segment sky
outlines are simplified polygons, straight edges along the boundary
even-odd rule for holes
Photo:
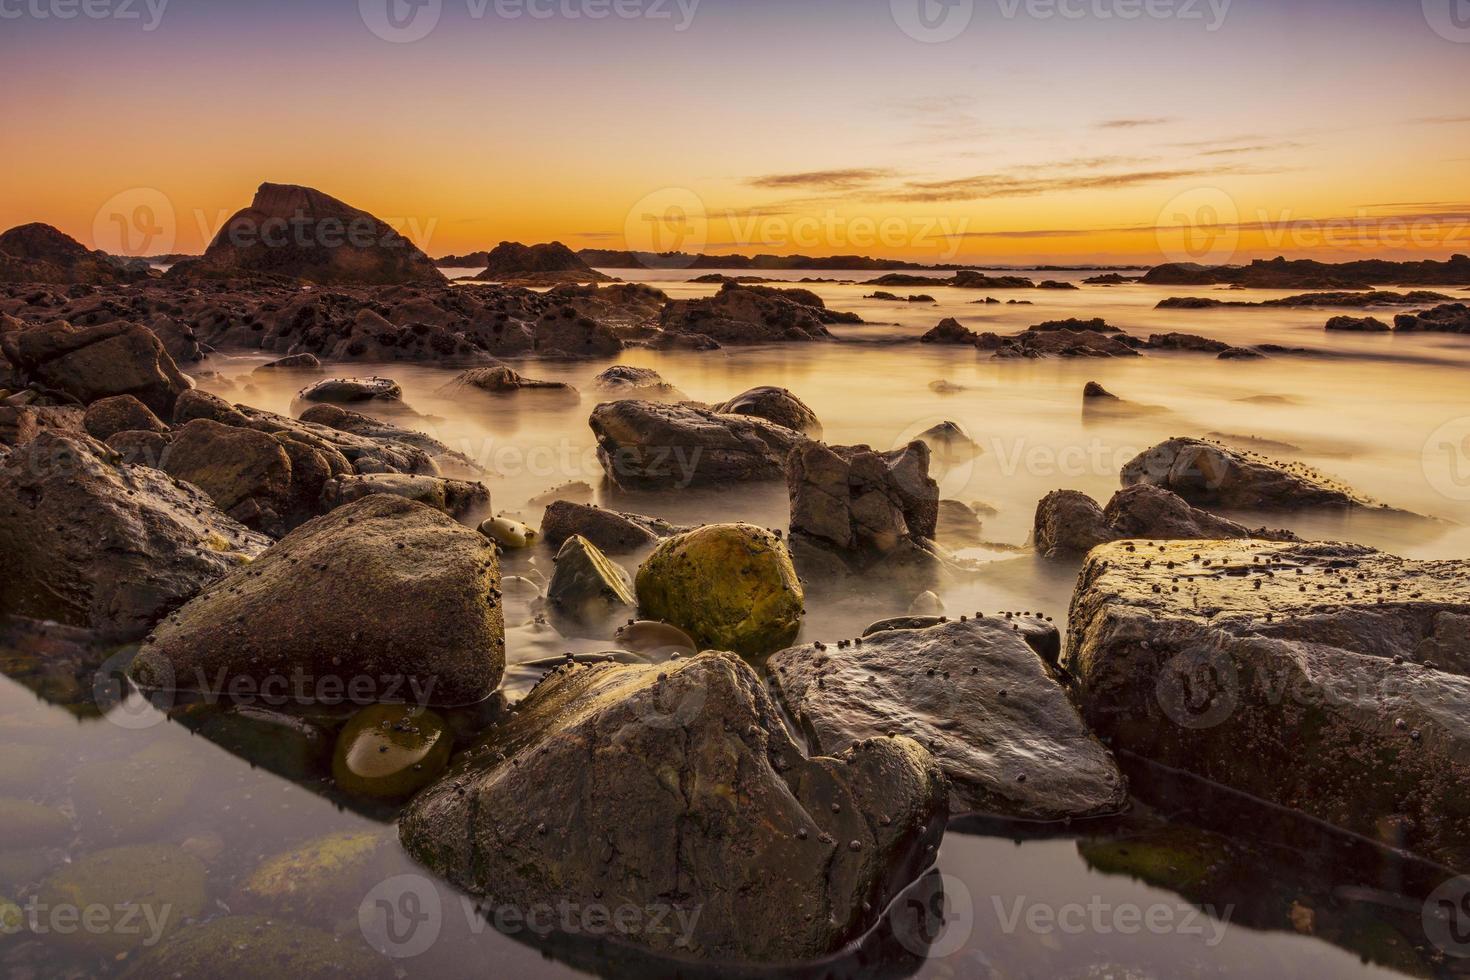
[[[0,0],[0,227],[45,220],[92,246],[127,254],[198,251],[262,181],[311,185],[381,217],[436,256],[485,249],[503,240],[562,241],[574,247],[871,255],[927,262],[1113,264],[1289,258],[1445,258],[1470,246],[1470,0],[398,0]]]

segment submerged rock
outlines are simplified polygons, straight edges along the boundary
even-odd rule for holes
[[[919,338],[919,342],[924,344],[947,345],[975,346],[979,338],[979,334],[965,327],[953,318],[946,318]]]
[[[1127,802],[1126,782],[1109,753],[1089,731],[1051,670],[1010,621],[988,618],[909,629],[881,630],[848,649],[814,646],[790,648],[774,656],[769,663],[777,694],[816,752],[831,755],[870,738],[899,731],[931,749],[950,782],[951,812],[1041,820],[1055,820],[1120,812]]]
[[[594,378],[593,385],[600,391],[614,396],[653,399],[683,400],[686,396],[654,370],[626,365],[617,365],[605,370]]]
[[[256,370],[257,372],[284,371],[317,372],[322,371],[322,363],[316,355],[309,353],[299,353],[271,361],[261,365]]]
[[[1324,329],[1331,331],[1360,332],[1387,332],[1391,329],[1389,325],[1374,317],[1363,317],[1337,316],[1328,320]]]
[[[596,624],[623,611],[637,608],[631,577],[623,568],[609,559],[593,544],[579,535],[574,535],[561,546],[555,558],[555,568],[547,593],[548,603],[553,609],[577,623]]]
[[[83,764],[74,771],[72,783],[72,802],[79,821],[86,832],[106,841],[135,841],[152,839],[183,816],[194,795],[195,785],[206,772],[204,757],[191,746],[179,741],[159,740],[125,757],[101,759]]]
[[[301,390],[296,397],[305,402],[342,403],[353,403],[374,401],[401,402],[403,394],[401,387],[392,379],[374,377],[366,379],[350,378],[325,379]]]
[[[620,627],[615,634],[615,639],[622,649],[659,661],[670,659],[673,655],[692,656],[699,652],[699,646],[683,630],[665,623],[654,621],[634,621]]]
[[[461,705],[479,702],[495,690],[504,670],[503,622],[498,600],[500,570],[487,540],[427,506],[392,495],[374,495],[340,508],[297,529],[244,570],[208,589],[155,630],[130,670],[142,687],[216,692],[246,687],[252,693],[268,682],[280,696],[303,701],[352,701],[411,700],[420,704]]]
[[[370,980],[386,980],[394,974],[388,961],[374,955],[368,948],[350,939],[344,941],[331,933],[274,918],[231,915],[182,928],[138,957],[123,975],[124,980],[154,980],[161,977],[229,976],[235,980],[332,980],[345,976],[360,977]]]
[[[589,421],[598,443],[598,456],[609,478],[617,485],[632,488],[659,488],[722,485],[740,482],[779,480],[783,476],[785,458],[791,449],[807,440],[801,433],[757,418],[739,415],[725,415],[689,406],[668,405],[639,400],[629,400],[597,405]]]
[[[535,544],[539,537],[536,531],[525,524],[503,516],[497,516],[481,523],[478,529],[481,534],[499,546],[511,550],[523,550]]]
[[[1466,562],[1414,562],[1351,545],[1191,542],[1136,549],[1113,543],[1093,552],[1084,566],[1072,604],[1066,665],[1078,682],[1085,717],[1114,746],[1461,870],[1470,869],[1470,814],[1463,789],[1470,777],[1470,657],[1465,656],[1470,570]]]
[[[412,856],[457,885],[496,904],[523,910],[545,902],[599,903],[611,908],[672,907],[668,929],[634,930],[620,940],[663,955],[714,962],[797,962],[832,954],[872,926],[892,897],[930,861],[946,814],[944,778],[928,752],[907,738],[869,739],[837,758],[805,758],[790,738],[758,676],[735,656],[714,653],[662,666],[607,664],[561,667],[544,679],[509,720],[486,733],[484,754],[475,754],[411,802],[399,825],[403,844]]]
[[[0,579],[0,612],[91,628],[118,639],[139,639],[158,620],[206,586],[242,566],[265,550],[270,541],[224,516],[204,493],[155,469],[123,465],[110,449],[83,436],[75,438],[46,431],[0,463],[0,550],[7,567]]]
[[[771,532],[747,524],[708,525],[667,540],[642,565],[637,575],[637,598],[643,615],[683,628],[705,649],[726,650],[756,658],[788,646],[800,631],[805,596],[785,544]]]
[[[566,383],[537,380],[525,378],[509,367],[502,365],[472,369],[457,376],[446,388],[451,389],[473,388],[490,394],[507,394],[522,391],[532,391],[554,393],[567,397],[577,397],[576,389]]]
[[[381,855],[385,840],[381,834],[373,831],[342,831],[315,838],[268,858],[247,876],[240,888],[243,904],[260,906],[275,913],[296,916],[322,909],[347,907],[371,887],[370,874]]]
[[[64,866],[41,884],[37,901],[43,908],[56,909],[64,907],[82,911],[99,906],[118,916],[122,910],[133,909],[137,928],[133,930],[80,928],[67,932],[56,930],[53,937],[64,946],[92,955],[111,958],[124,955],[157,934],[166,936],[205,911],[206,875],[204,864],[175,846],[153,844],[128,846],[95,852]]]
[[[1265,528],[1253,529],[1194,507],[1176,494],[1157,486],[1141,484],[1118,491],[1104,510],[1090,497],[1078,491],[1063,490],[1051,493],[1038,504],[1033,533],[1033,542],[1038,552],[1047,558],[1079,557],[1103,543],[1124,539],[1167,540],[1176,539],[1214,539],[1249,538],[1280,541],[1297,540],[1290,531]]]
[[[722,415],[739,415],[763,419],[818,440],[822,438],[823,428],[815,413],[795,395],[787,389],[767,386],[751,389],[714,408],[715,412]]]

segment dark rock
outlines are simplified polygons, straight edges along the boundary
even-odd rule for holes
[[[883,630],[868,635],[861,646],[836,652],[813,646],[791,648],[773,656],[769,666],[778,697],[817,753],[832,754],[891,732],[901,732],[931,749],[950,782],[950,812],[1039,820],[1057,820],[1117,813],[1127,805],[1126,782],[1107,750],[1091,735],[1047,664],[1008,621],[989,617],[916,629]]]
[[[682,530],[655,518],[623,513],[559,499],[548,506],[541,522],[541,534],[552,548],[560,548],[564,542],[575,536],[583,537],[603,551],[612,554],[626,554],[655,546],[660,540]]]
[[[392,495],[373,495],[338,509],[296,530],[243,570],[210,587],[154,631],[129,672],[142,687],[216,693],[270,682],[282,696],[313,701],[408,700],[418,704],[461,705],[477,703],[496,690],[504,670],[503,624],[498,601],[500,572],[492,545],[480,535],[427,506]]]
[[[1373,317],[1336,316],[1328,320],[1325,326],[1325,330],[1359,332],[1388,332],[1390,329],[1389,325]]]
[[[1034,526],[1034,543],[1038,551],[1046,558],[1080,557],[1101,544],[1122,539],[1164,540],[1249,538],[1278,541],[1295,541],[1297,537],[1289,531],[1264,528],[1251,529],[1194,507],[1177,495],[1158,486],[1143,484],[1128,487],[1115,494],[1105,510],[1083,492],[1063,490],[1051,493],[1039,503]]]
[[[957,500],[943,499],[939,501],[936,540],[950,547],[975,547],[984,543],[982,534],[983,526],[979,517],[969,505]]]
[[[666,381],[655,370],[624,365],[617,365],[602,372],[594,378],[593,384],[599,391],[620,397],[632,397],[649,399],[664,398],[672,400],[684,400],[684,394]]]
[[[101,251],[88,250],[84,245],[50,225],[33,223],[12,228],[0,235],[0,282],[21,283],[84,284],[125,283],[149,279],[147,270]]]
[[[593,625],[605,623],[612,616],[636,609],[637,603],[630,575],[585,538],[575,535],[563,542],[557,553],[554,570],[547,592],[547,602],[554,611],[576,623]]]
[[[564,667],[552,672],[510,718],[484,736],[485,747],[411,802],[399,826],[403,845],[413,857],[466,890],[520,910],[560,901],[641,908],[675,903],[673,919],[685,913],[688,929],[636,930],[624,940],[661,954],[712,962],[797,963],[834,953],[869,929],[890,901],[930,859],[946,813],[943,776],[929,754],[908,738],[871,739],[837,759],[803,757],[754,671],[729,654],[709,654],[663,666],[608,664]]]
[[[979,339],[979,335],[960,324],[958,320],[951,318],[947,318],[919,338],[920,343],[929,344],[974,346]]]
[[[474,388],[491,394],[506,394],[521,391],[553,392],[575,397],[577,393],[575,388],[565,383],[536,380],[525,378],[510,368],[503,366],[477,368],[461,373],[445,389]]]
[[[530,246],[513,242],[502,242],[486,256],[486,269],[473,278],[482,281],[519,285],[541,286],[569,283],[579,284],[611,281],[611,277],[593,270],[576,253],[560,242]]]
[[[84,405],[109,396],[131,394],[158,415],[168,417],[178,396],[192,386],[181,372],[156,336],[144,327],[120,321],[94,327],[76,328],[61,320],[0,336],[0,351],[27,379],[66,393]]]
[[[723,344],[747,344],[783,341],[814,341],[832,339],[826,324],[838,322],[853,322],[852,315],[829,312],[813,294],[803,290],[786,290],[727,284],[715,296],[703,299],[671,301],[664,310],[661,326],[665,334],[699,335]]]
[[[186,424],[170,444],[160,463],[161,468],[177,479],[186,481],[204,490],[222,511],[249,527],[277,537],[285,533],[291,507],[292,461],[285,448],[271,435],[248,428],[237,428],[204,419],[197,419]]]
[[[1149,349],[1162,350],[1179,350],[1212,353],[1221,353],[1231,349],[1230,345],[1196,335],[1176,332],[1164,334],[1155,334],[1150,336],[1147,343]]]
[[[1266,356],[1262,351],[1250,348],[1229,347],[1218,354],[1218,360],[1250,360],[1261,359]]]
[[[401,402],[403,393],[401,387],[391,379],[374,377],[365,379],[329,379],[318,382],[300,391],[297,397],[300,401],[344,404],[372,401]]]
[[[322,370],[322,363],[316,355],[309,353],[300,353],[268,362],[260,366],[256,371],[292,371],[315,372]]]
[[[428,476],[393,473],[389,474],[339,475],[332,477],[325,485],[322,492],[322,510],[330,510],[375,494],[389,494],[413,500],[433,508],[467,525],[478,525],[491,508],[490,493],[483,484]]]
[[[118,432],[129,430],[151,431],[159,433],[168,431],[168,426],[133,395],[119,395],[94,401],[88,408],[84,418],[84,425],[88,434],[101,441],[105,441]]]
[[[1394,329],[1401,332],[1431,332],[1470,333],[1470,305],[1462,303],[1443,305],[1417,313],[1396,316]]]
[[[590,425],[598,441],[598,457],[612,482],[629,488],[658,487],[720,486],[738,482],[778,480],[783,476],[785,459],[792,448],[806,441],[803,434],[755,417],[721,414],[689,406],[660,404],[641,400],[626,400],[598,405],[591,414]]]
[[[197,389],[192,389],[183,393],[176,402],[172,419],[174,426],[182,426],[196,419],[203,419],[231,426],[248,426],[248,420],[245,415],[219,396]]]
[[[1090,380],[1084,387],[1083,395],[1084,399],[1099,399],[1111,401],[1122,401],[1117,396],[1108,391],[1100,384]]]
[[[1364,288],[1375,285],[1394,285],[1399,286],[1465,284],[1470,283],[1470,256],[1456,255],[1445,263],[1431,260],[1400,262],[1381,260],[1363,260],[1334,264],[1308,260],[1258,260],[1247,266],[1206,266],[1189,263],[1166,264],[1151,269],[1141,280],[1146,284],[1189,285],[1227,284],[1253,288],[1278,289],[1323,289]]]
[[[714,412],[725,415],[739,415],[761,418],[818,440],[823,436],[823,427],[814,412],[792,392],[784,388],[766,386],[751,389],[714,408]]]

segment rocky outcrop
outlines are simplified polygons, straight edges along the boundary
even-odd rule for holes
[[[1351,545],[1189,542],[1131,550],[1121,543],[1094,550],[1084,566],[1072,604],[1066,665],[1077,680],[1085,718],[1116,747],[1463,871],[1470,868],[1470,813],[1464,801],[1470,755],[1470,659],[1465,658],[1470,569],[1465,562],[1413,562]]]
[[[806,439],[800,433],[766,421],[742,415],[726,415],[690,406],[660,404],[639,399],[600,404],[592,412],[589,423],[597,439],[599,458],[609,478],[617,485],[632,488],[660,488],[723,485],[732,483],[782,479],[786,454]]]
[[[1165,334],[1154,334],[1149,337],[1147,345],[1150,349],[1189,351],[1219,354],[1231,348],[1229,344],[1192,334],[1174,332]]]
[[[1091,735],[1049,666],[1009,621],[989,617],[920,628],[884,631],[836,649],[821,645],[790,648],[772,657],[769,667],[777,695],[816,753],[832,755],[869,739],[900,731],[931,750],[950,782],[950,813],[1055,821],[1120,812],[1127,803],[1126,782],[1107,750]]]
[[[440,441],[423,433],[329,404],[317,404],[301,413],[300,422],[359,437],[364,441],[381,444],[395,444],[402,447],[410,447],[429,456],[460,464],[468,463],[467,459],[451,450]]]
[[[1305,260],[1258,260],[1247,266],[1206,266],[1189,263],[1165,264],[1152,269],[1140,280],[1146,284],[1175,285],[1199,285],[1224,284],[1267,289],[1359,289],[1373,286],[1470,285],[1470,257],[1455,254],[1446,263],[1431,260],[1403,262],[1364,260],[1336,264]]]
[[[577,398],[577,390],[566,383],[527,379],[506,365],[473,369],[462,373],[445,386],[447,390],[470,388],[492,394],[507,394],[524,391],[532,391],[557,394],[564,397]]]
[[[271,691],[296,701],[362,701],[407,700],[417,704],[464,705],[482,701],[498,687],[505,665],[498,564],[489,541],[430,507],[394,495],[371,495],[298,528],[245,569],[215,584],[175,613],[151,635],[131,668],[131,676],[144,688],[220,693],[232,690]]]
[[[738,415],[759,418],[803,434],[810,438],[820,440],[823,434],[822,424],[815,414],[804,402],[788,389],[771,386],[764,386],[751,389],[715,407],[712,411],[724,415]]]
[[[767,655],[792,643],[799,632],[804,611],[804,592],[785,544],[771,532],[748,524],[707,525],[678,535],[662,543],[640,568],[636,580],[638,601],[643,617],[668,623],[685,631],[704,648],[730,651],[754,658]]]
[[[1388,332],[1390,329],[1389,325],[1374,317],[1363,317],[1337,316],[1328,320],[1325,325],[1325,329],[1331,331],[1356,332]]]
[[[756,673],[729,654],[709,654],[661,666],[606,664],[561,666],[546,677],[508,720],[487,732],[478,751],[410,803],[399,826],[408,854],[469,892],[503,906],[523,910],[564,901],[618,908],[672,908],[670,928],[633,930],[622,940],[658,954],[714,963],[810,961],[835,952],[873,926],[890,900],[930,862],[946,812],[944,778],[929,753],[907,738],[869,739],[837,758],[806,758],[790,737]]]
[[[1005,336],[989,332],[978,335],[975,342],[978,349],[992,351],[995,359],[1058,357],[1139,357],[1138,347],[1147,346],[1117,328],[1093,329],[1089,324],[1075,330],[1073,325],[1089,323],[1085,321],[1062,321],[1036,325],[1018,334]]]
[[[148,263],[111,256],[99,250],[89,250],[79,242],[50,225],[33,223],[12,228],[0,235],[0,282],[19,283],[82,284],[129,283],[149,279]]]
[[[95,629],[111,638],[136,639],[198,591],[258,556],[270,542],[223,515],[203,493],[152,468],[124,466],[110,449],[87,438],[43,430],[0,464],[0,549],[7,567],[0,579],[0,612]]]
[[[1081,491],[1057,490],[1038,503],[1032,539],[1038,553],[1047,558],[1073,558],[1084,555],[1098,545],[1123,539],[1162,540],[1187,539],[1254,539],[1278,541],[1297,540],[1290,531],[1264,528],[1253,529],[1194,507],[1177,495],[1158,486],[1144,484],[1127,487],[1114,495],[1105,509]]]
[[[1427,332],[1470,333],[1470,305],[1463,303],[1441,305],[1418,313],[1395,316],[1394,330],[1401,332]]]
[[[979,334],[963,326],[955,318],[946,318],[919,338],[919,342],[924,344],[945,345],[975,346],[979,339]]]
[[[302,353],[274,360],[261,365],[256,371],[285,371],[318,372],[322,369],[322,363],[316,355],[309,353]]]
[[[133,395],[157,415],[168,417],[178,396],[193,385],[179,370],[157,337],[144,327],[117,321],[99,326],[77,328],[64,321],[57,321],[0,336],[0,351],[18,369],[24,379],[64,393],[84,405],[100,399],[123,394]]]
[[[803,290],[783,290],[729,283],[714,296],[704,299],[671,301],[664,309],[661,326],[666,334],[697,335],[708,337],[721,344],[753,344],[783,341],[815,341],[833,339],[826,325],[841,322],[862,322],[852,315],[830,312],[815,295]]]
[[[175,264],[166,275],[173,280],[266,276],[326,285],[442,284],[446,279],[419,248],[380,219],[317,190],[299,185],[261,184],[251,205],[230,218],[200,258]]]
[[[1173,438],[1142,453],[1123,467],[1122,480],[1125,485],[1150,484],[1170,490],[1192,503],[1244,510],[1289,510],[1316,507],[1384,507],[1370,499],[1302,464],[1277,461],[1255,453],[1197,439]]]
[[[502,242],[485,256],[486,269],[473,278],[480,281],[517,285],[543,286],[567,283],[580,284],[612,281],[610,276],[594,271],[576,253],[560,242],[530,246],[513,242]]]
[[[684,530],[655,518],[609,510],[590,505],[558,500],[547,506],[541,525],[542,536],[552,548],[559,548],[573,536],[581,536],[603,551],[612,554],[624,554],[654,547],[662,539]]]

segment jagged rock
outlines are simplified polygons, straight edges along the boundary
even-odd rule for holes
[[[1328,320],[1325,326],[1325,330],[1334,331],[1363,332],[1388,332],[1390,329],[1389,325],[1373,317],[1336,316]]]
[[[119,395],[94,401],[88,408],[84,417],[84,425],[87,433],[97,440],[105,441],[119,432],[130,430],[160,433],[167,432],[169,427],[145,405],[132,395]]]
[[[1108,391],[1100,384],[1094,381],[1089,381],[1084,387],[1083,395],[1084,399],[1097,399],[1116,402],[1121,400],[1115,395]]]
[[[442,458],[463,465],[470,463],[466,458],[452,451],[443,443],[426,434],[333,405],[319,403],[301,413],[300,421],[381,444],[386,443],[408,447],[435,458]]]
[[[661,539],[683,530],[655,518],[618,512],[559,499],[548,506],[541,522],[541,534],[552,548],[559,548],[570,538],[580,535],[606,553],[623,554],[653,547]]]
[[[298,393],[297,398],[304,402],[343,403],[355,403],[372,401],[401,402],[403,394],[401,387],[391,379],[374,377],[366,379],[329,379],[318,382],[303,389]]]
[[[522,391],[535,391],[554,392],[575,397],[577,393],[575,388],[565,383],[536,380],[526,378],[504,365],[472,369],[457,376],[446,388],[451,389],[473,388],[487,393],[504,394]]]
[[[920,337],[920,343],[929,344],[955,345],[974,346],[979,338],[979,334],[964,327],[955,318],[946,318],[935,327]]]
[[[1395,317],[1394,330],[1402,332],[1431,332],[1470,333],[1470,305],[1463,303],[1441,305],[1431,309],[1412,314],[1403,314]]]
[[[959,424],[952,421],[945,421],[930,427],[915,438],[929,447],[932,455],[944,464],[949,464],[969,460],[982,453],[982,449]]]
[[[862,322],[851,314],[840,314],[826,310],[821,300],[806,290],[782,290],[727,282],[715,296],[702,299],[670,301],[664,309],[661,326],[665,334],[695,335],[711,338],[720,344],[746,344],[782,341],[809,341],[830,340],[832,336],[826,325],[839,322]]]
[[[721,414],[689,406],[666,405],[636,399],[598,405],[591,414],[590,425],[598,441],[598,457],[611,481],[623,487],[683,487],[781,479],[787,453],[806,439],[800,433],[758,418]]]
[[[447,281],[424,253],[380,219],[310,187],[265,183],[260,186],[251,205],[232,216],[199,259],[176,263],[165,276],[171,281],[258,275],[332,285],[355,284],[441,284]]]
[[[140,267],[131,261],[92,250],[52,226],[40,223],[33,223],[12,228],[0,235],[0,282],[71,284],[129,283],[149,279],[146,262]]]
[[[294,531],[246,569],[210,587],[154,631],[130,670],[142,687],[218,693],[219,686],[272,682],[288,696],[317,700],[409,700],[419,704],[463,705],[480,702],[497,688],[504,669],[503,623],[499,606],[499,572],[492,545],[481,536],[427,506],[392,495],[374,495],[330,512]],[[299,675],[310,688],[303,697],[293,685]]]
[[[1050,668],[1010,621],[988,618],[910,629],[880,630],[848,649],[797,646],[774,655],[769,664],[777,695],[817,753],[833,754],[870,738],[899,731],[931,749],[950,782],[950,812],[1042,820],[1077,818],[1120,812],[1127,804],[1126,782],[1108,752],[1088,730]]]
[[[685,399],[683,393],[663,379],[656,370],[625,365],[618,365],[607,369],[595,377],[593,383],[600,391],[618,396],[645,398],[666,398],[674,400]]]
[[[572,250],[560,242],[529,246],[516,242],[502,242],[486,256],[486,269],[473,278],[482,281],[518,285],[542,286],[569,283],[579,284],[611,281],[611,277],[593,270]]]
[[[760,418],[803,434],[810,438],[820,440],[823,434],[823,427],[814,412],[792,392],[783,388],[766,386],[751,389],[714,408],[715,413],[726,415],[739,415]]]
[[[834,953],[869,929],[890,901],[930,859],[946,815],[944,779],[929,753],[907,738],[871,739],[835,759],[802,757],[755,673],[731,654],[709,654],[657,667],[608,663],[558,668],[502,723],[485,734],[485,753],[469,753],[462,765],[413,800],[400,822],[400,837],[410,855],[471,893],[522,911],[546,902],[601,903],[613,908],[675,905],[671,917],[688,928],[635,930],[623,940],[657,953],[708,962],[798,963]]]
[[[804,592],[785,544],[771,532],[746,524],[708,525],[667,539],[642,565],[637,574],[637,595],[642,615],[683,629],[706,649],[726,650],[752,657],[763,656],[790,644],[799,632],[804,611]]]
[[[1297,537],[1289,531],[1264,528],[1251,529],[1194,507],[1173,492],[1154,485],[1142,484],[1119,490],[1104,510],[1090,497],[1078,491],[1062,490],[1050,494],[1038,504],[1033,535],[1035,547],[1045,558],[1069,558],[1084,555],[1101,544],[1122,539],[1166,540],[1251,538],[1264,540],[1293,541]]]
[[[1231,349],[1231,345],[1192,334],[1174,332],[1165,334],[1155,334],[1150,336],[1147,343],[1150,349],[1159,350],[1179,350],[1220,354]]]
[[[131,394],[158,415],[168,417],[178,396],[192,386],[181,372],[156,336],[144,327],[120,321],[93,327],[77,328],[62,320],[0,335],[0,351],[27,379],[65,393],[84,405],[109,396]]]
[[[1192,503],[1244,510],[1286,510],[1313,507],[1379,507],[1383,506],[1302,464],[1276,461],[1254,453],[1196,439],[1174,438],[1142,453],[1123,467],[1122,480],[1126,486],[1145,483],[1167,488]]]
[[[574,535],[561,545],[555,559],[555,569],[546,595],[551,608],[575,622],[593,624],[606,621],[609,617],[637,607],[632,580],[625,570],[607,557],[595,545],[579,535]]]
[[[1470,868],[1470,816],[1463,789],[1470,777],[1470,658],[1465,655],[1470,569],[1464,561],[1414,562],[1349,544],[1181,543],[1131,551],[1123,543],[1104,546],[1088,556],[1073,599],[1065,664],[1077,680],[1085,717],[1116,747],[1463,871]]]
[[[323,488],[322,501],[324,510],[330,510],[375,494],[389,494],[413,500],[431,507],[462,523],[476,525],[491,506],[490,492],[483,484],[428,476],[396,474],[337,475],[330,479]]]
[[[224,516],[203,493],[152,468],[123,466],[108,448],[84,437],[44,431],[0,463],[0,552],[6,556],[7,573],[0,577],[0,612],[90,628],[119,639],[138,639],[159,619],[206,586],[265,551],[269,541]]]

